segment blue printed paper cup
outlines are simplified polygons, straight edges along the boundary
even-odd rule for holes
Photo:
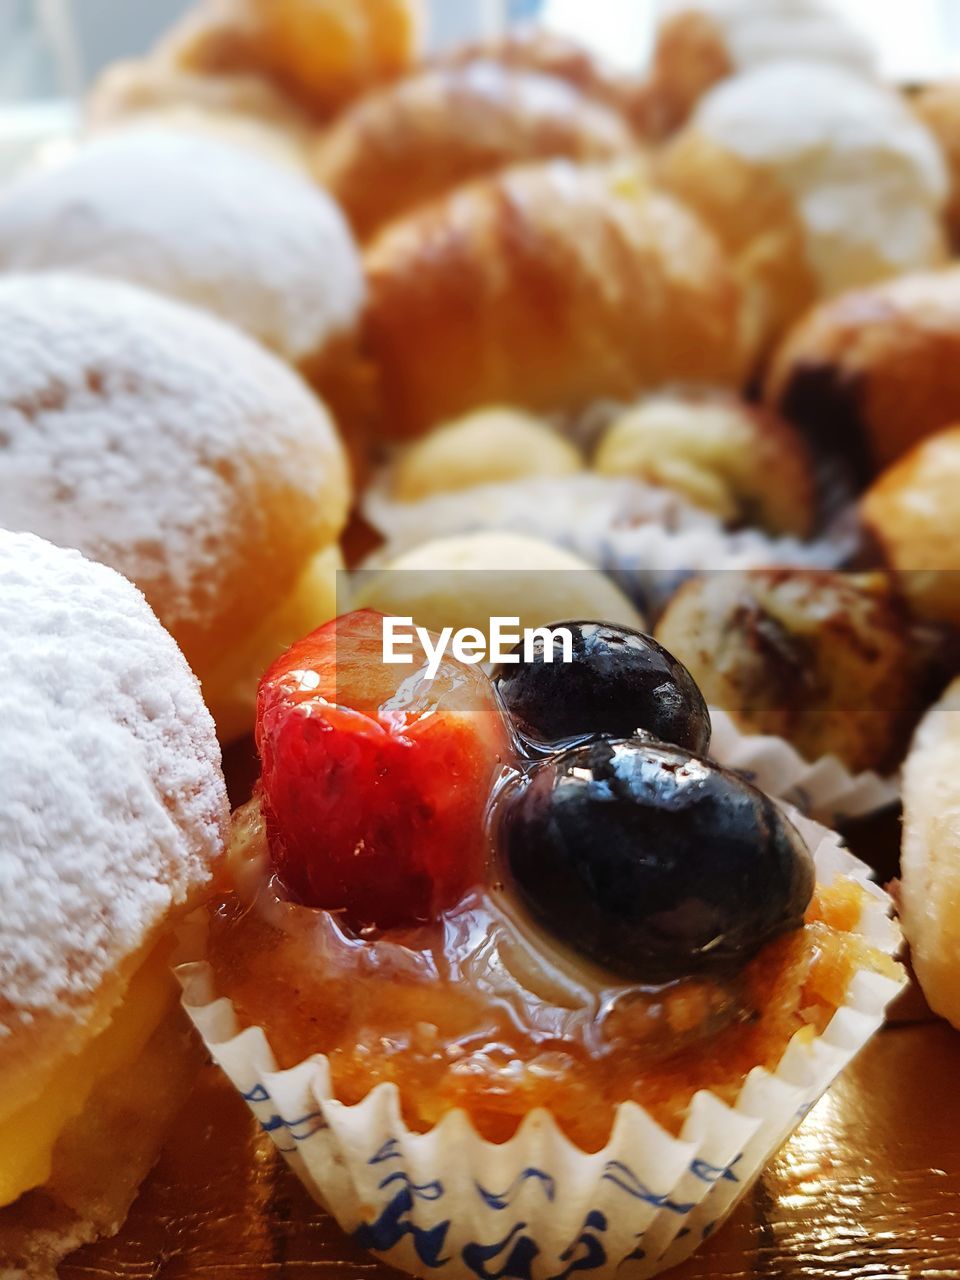
[[[595,1154],[584,1153],[563,1135],[547,1110],[532,1111],[511,1141],[495,1146],[477,1135],[464,1111],[451,1111],[428,1133],[411,1132],[404,1124],[396,1086],[381,1084],[357,1105],[347,1106],[334,1097],[327,1060],[318,1054],[287,1070],[278,1070],[266,1033],[260,1027],[241,1027],[231,1001],[218,995],[210,966],[204,960],[205,923],[197,918],[183,938],[186,960],[178,969],[185,1007],[209,1049],[309,1191],[355,1241],[412,1275],[450,1280],[560,1280],[579,1272],[641,1280],[684,1260],[729,1215],[764,1167],[841,1071],[882,1024],[885,1009],[902,984],[865,969],[855,974],[844,1001],[821,1036],[798,1032],[774,1070],[757,1068],[749,1074],[733,1107],[705,1090],[694,1095],[680,1136],[668,1134],[638,1104],[621,1104],[607,1147]],[[791,815],[815,853],[818,883],[828,885],[838,876],[852,877],[867,889],[858,932],[889,955],[900,945],[887,897],[834,834],[799,815]]]

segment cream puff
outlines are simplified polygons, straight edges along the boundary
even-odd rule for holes
[[[945,262],[946,246],[942,216],[947,196],[947,174],[937,141],[896,93],[839,67],[813,62],[768,63],[722,83],[703,98],[689,123],[666,148],[658,173],[668,189],[701,213],[734,258],[761,311],[767,339],[772,341],[815,300],[893,275]]]
[[[822,0],[671,0],[657,32],[648,89],[650,111],[662,136],[684,123],[702,96],[719,81],[766,63],[800,59],[831,64],[869,77],[875,70],[876,56],[866,40],[846,22],[840,13]]]
[[[122,283],[54,274],[0,276],[0,525],[30,531],[112,565],[139,586],[200,677],[222,735],[227,739],[250,727],[257,678],[288,639],[334,615],[338,540],[349,508],[350,486],[344,452],[329,414],[296,374],[252,340],[200,311]]]
[[[360,572],[353,598],[358,607],[415,618],[417,623],[431,630],[478,628],[486,632],[493,616],[516,617],[521,628],[541,627],[560,618],[589,615],[628,625],[643,625],[641,616],[626,595],[598,569],[572,553],[540,539],[519,534],[484,531],[432,540],[383,560],[375,567]]]
[[[208,897],[216,884],[229,814],[214,726],[194,675],[138,591],[114,571],[29,535],[0,532],[0,883],[0,1273],[47,1276],[62,1257],[83,1242],[118,1229],[202,1060],[181,1012],[170,967],[173,923]]]
[[[712,513],[728,526],[747,525],[773,533],[803,537],[811,533],[816,512],[815,480],[809,452],[799,435],[774,413],[723,394],[676,392],[653,395],[615,417],[598,441],[592,464],[597,472],[611,476],[629,476],[677,492],[693,505]]]

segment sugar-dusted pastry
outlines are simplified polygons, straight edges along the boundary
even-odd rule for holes
[[[0,276],[0,526],[32,531],[111,565],[139,586],[198,674],[224,738],[249,728],[257,678],[271,658],[294,635],[334,614],[338,537],[346,519],[350,489],[344,454],[330,416],[297,375],[256,343],[209,315],[126,284],[53,274]]]
[[[816,508],[814,476],[808,451],[799,435],[774,413],[724,394],[680,391],[653,395],[614,418],[599,440],[592,464],[601,475],[630,476],[677,492],[694,505],[713,513],[728,525],[747,525],[779,534],[808,535],[812,529]]]
[[[903,770],[903,833],[898,904],[905,937],[909,943],[912,966],[931,1008],[960,1028],[960,780],[960,680],[949,687],[938,703],[928,710],[913,739]]]
[[[708,573],[691,580],[672,599],[658,622],[655,636],[689,668],[710,704],[725,709],[744,732],[777,735],[790,743],[810,762],[830,754],[837,757],[852,771],[890,772],[903,756],[908,735],[918,713],[920,693],[916,648],[905,607],[891,580],[883,574],[859,575],[786,568]]]
[[[599,1280],[611,1280],[622,1264],[646,1278],[684,1259],[720,1224],[832,1078],[882,1021],[882,1009],[903,983],[885,898],[835,838],[710,758],[711,722],[701,695],[682,665],[641,631],[597,619],[571,619],[549,638],[508,650],[491,678],[448,651],[430,678],[424,659],[441,638],[424,633],[404,666],[383,662],[384,616],[363,611],[342,617],[294,645],[266,674],[259,693],[257,739],[263,771],[255,799],[235,814],[229,860],[235,890],[219,901],[184,973],[186,1004],[209,1046],[304,1181],[359,1246],[414,1274],[560,1276],[579,1258]]]
[[[577,448],[538,418],[507,406],[493,406],[477,410],[438,428],[412,444],[398,456],[390,476],[390,495],[399,502],[417,502],[434,494],[451,492],[528,477],[554,477],[575,474],[584,468],[585,460]]]
[[[768,338],[772,340],[814,300],[900,273],[944,262],[946,253],[942,214],[947,195],[947,173],[937,142],[898,94],[852,73],[823,63],[781,62],[768,64],[724,82],[704,97],[689,123],[667,147],[659,172],[664,184],[705,218],[737,261],[743,280],[758,294]]]
[[[415,618],[419,624],[432,629],[478,627],[486,631],[493,616],[518,617],[522,627],[539,627],[560,617],[591,615],[635,626],[643,621],[632,602],[604,573],[576,555],[539,538],[490,530],[433,539],[387,559],[376,568],[361,572],[353,598],[356,606]]]
[[[360,257],[346,222],[334,202],[305,177],[221,141],[174,131],[145,128],[120,131],[84,145],[57,167],[36,169],[0,194],[0,269],[9,271],[68,270],[120,278],[200,306],[246,331],[301,369],[344,415],[349,412],[347,386],[357,375],[356,330],[364,293]]]
[[[661,135],[669,134],[686,120],[702,96],[719,81],[765,63],[799,59],[836,65],[868,77],[874,71],[876,56],[865,39],[849,25],[836,6],[827,0],[670,0],[657,33],[648,88],[650,118]]]
[[[766,385],[766,401],[806,431],[825,451],[841,456],[864,482],[927,436],[960,420],[960,267],[937,272],[922,272],[845,294],[812,310],[788,335],[771,366]]]
[[[874,543],[889,566],[898,572],[902,590],[919,618],[960,626],[960,428],[957,424],[929,437],[881,474],[864,496],[861,505],[861,517]]]
[[[147,57],[111,63],[95,83],[85,103],[85,126],[92,132],[135,124],[207,134],[251,149],[271,159],[299,169],[305,168],[318,128],[315,120],[268,81],[254,74],[208,75],[184,71],[157,53]]]
[[[194,675],[138,591],[114,571],[28,535],[0,532],[0,1078],[0,1272],[6,1275],[50,1276],[61,1257],[89,1239],[117,1231],[202,1061],[181,1013],[170,968],[173,923],[209,896],[220,873],[228,810],[215,730]]]
[[[200,0],[161,45],[162,54],[184,69],[209,74],[249,72],[264,75],[309,110],[320,116],[331,114],[360,93],[411,68],[419,48],[423,16],[421,0]]]
[[[366,239],[384,223],[463,182],[513,163],[558,156],[587,161],[604,159],[635,149],[637,140],[621,116],[559,78],[507,66],[492,60],[480,60],[451,67],[435,67],[401,80],[363,98],[339,116],[320,141],[312,159],[315,176],[341,204],[359,238]]]
[[[389,225],[366,246],[365,261],[369,294],[366,331],[367,349],[380,370],[383,410],[382,431],[391,437],[411,437],[482,404],[509,403],[535,411],[574,410],[605,396],[629,399],[642,389],[683,378],[739,386],[754,364],[753,324],[730,265],[712,234],[677,202],[651,190],[643,180],[617,166],[592,168],[558,160],[504,171],[469,184]]]

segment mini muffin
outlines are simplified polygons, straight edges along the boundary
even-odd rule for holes
[[[898,572],[901,588],[916,616],[960,629],[960,507],[956,498],[960,489],[960,426],[954,426],[927,439],[881,475],[866,494],[861,505],[862,520],[889,566]]]
[[[0,268],[10,271],[71,270],[123,279],[197,305],[237,325],[305,372],[342,412],[340,399],[359,365],[354,343],[364,293],[361,262],[345,220],[336,205],[304,177],[213,139],[163,130],[132,129],[105,136],[83,146],[57,167],[34,170],[0,195]]]
[[[681,393],[653,395],[614,419],[599,440],[592,464],[602,475],[634,477],[678,492],[694,505],[713,513],[727,525],[744,525],[805,538],[812,530],[816,509],[814,476],[808,451],[796,433],[775,414],[731,397]]]
[[[364,97],[340,116],[316,148],[313,166],[316,178],[336,197],[360,239],[366,239],[384,223],[468,179],[526,160],[559,156],[586,161],[605,159],[636,148],[635,138],[622,116],[560,79],[486,60],[426,70]]]
[[[683,586],[668,605],[656,628],[656,638],[688,667],[710,703],[726,710],[743,732],[781,736],[810,761],[834,755],[852,771],[890,771],[903,756],[907,735],[919,712],[919,679],[907,611],[889,579],[883,574],[855,575],[797,569],[755,569],[701,575]]]
[[[402,452],[390,471],[390,495],[399,502],[418,502],[435,494],[452,492],[534,476],[555,477],[576,474],[584,468],[584,459],[578,450],[543,421],[508,406],[494,406],[474,411],[460,419],[437,428]]]
[[[52,274],[0,277],[0,525],[39,534],[115,567],[139,586],[198,674],[224,737],[249,729],[257,678],[290,637],[334,614],[337,541],[346,519],[350,489],[344,454],[329,414],[290,369],[245,336],[202,312],[121,283]]]
[[[253,150],[268,158],[301,170],[307,166],[310,147],[318,129],[315,120],[263,78],[249,74],[214,76],[182,71],[157,53],[148,57],[110,64],[94,85],[85,103],[85,125],[91,133],[136,124],[206,134]]]
[[[825,0],[671,0],[657,33],[649,85],[650,99],[659,134],[666,135],[685,122],[702,96],[719,81],[765,63],[799,60],[832,64],[868,76],[874,70],[875,56],[867,43]]]
[[[954,683],[926,714],[917,731],[905,763],[903,775],[903,834],[898,902],[905,936],[910,945],[912,966],[931,1008],[960,1028],[960,823],[960,783],[960,681]]]
[[[593,168],[559,160],[507,170],[469,184],[389,225],[366,246],[365,262],[369,292],[365,344],[380,373],[383,409],[381,429],[389,438],[409,438],[483,404],[509,403],[536,412],[582,409],[602,397],[629,399],[645,388],[684,378],[740,386],[754,363],[753,324],[731,266],[712,234],[677,202],[654,192],[634,173],[618,166]]]
[[[582,558],[541,539],[513,533],[485,531],[431,540],[358,574],[353,600],[357,607],[416,618],[419,624],[437,631],[449,626],[455,631],[465,627],[487,629],[491,616],[518,617],[521,627],[539,627],[560,617],[591,615],[635,626],[642,621],[634,605],[609,578]]]
[[[421,0],[200,0],[168,36],[160,51],[182,69],[208,74],[255,73],[265,76],[305,108],[319,116],[329,116],[370,87],[407,71],[413,64],[419,47],[423,14]]]
[[[902,980],[883,896],[830,833],[792,813],[710,757],[710,717],[690,674],[647,635],[599,620],[575,620],[507,652],[490,680],[472,659],[446,654],[431,675],[423,660],[440,639],[425,632],[406,666],[384,662],[385,617],[368,612],[341,617],[298,643],[267,672],[259,692],[257,740],[263,771],[254,800],[235,814],[229,859],[233,886],[192,941],[195,961],[181,970],[186,1004],[212,1051],[310,1190],[359,1244],[414,1275],[440,1266],[454,1280],[486,1274],[561,1276],[572,1257],[588,1257],[597,1280],[611,1280],[624,1259],[648,1277],[684,1259],[720,1224],[791,1130],[874,1029]]]
[[[825,451],[840,456],[862,484],[925,437],[960,419],[960,267],[938,272],[919,273],[846,294],[811,311],[788,336],[774,360],[766,385],[765,401],[803,428]]]
[[[819,298],[903,272],[935,265],[946,259],[942,215],[947,193],[946,170],[936,141],[896,93],[837,67],[812,63],[770,63],[725,82],[704,97],[687,127],[676,136],[664,153],[659,173],[667,188],[700,212],[735,258],[744,281],[757,293],[769,341],[775,339],[802,311]]]
[[[174,923],[210,895],[220,868],[229,811],[214,726],[187,664],[138,591],[114,571],[30,536],[0,531],[0,883],[4,887],[0,931],[0,1269],[4,1275],[52,1275],[55,1264],[80,1243],[117,1230],[202,1062],[178,1006],[170,966]]]

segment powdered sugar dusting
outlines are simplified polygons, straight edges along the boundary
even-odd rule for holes
[[[0,1038],[41,1010],[82,1013],[107,973],[141,946],[150,928],[209,881],[223,846],[227,806],[214,725],[187,664],[138,591],[115,572],[33,537],[0,531],[0,903]]]
[[[32,532],[114,566],[143,589],[170,630],[185,622],[207,627],[248,595],[271,590],[254,573],[294,580],[299,552],[304,559],[339,533],[348,500],[344,455],[328,414],[293,371],[241,333],[196,310],[121,283],[53,275],[0,277],[0,525]]]
[[[294,363],[319,353],[330,337],[354,327],[363,301],[363,274],[358,250],[338,205],[306,177],[244,150],[203,135],[135,126],[87,143],[61,164],[32,171],[9,188],[0,202],[0,265],[7,270],[69,269],[124,279],[192,303],[233,322]]]

